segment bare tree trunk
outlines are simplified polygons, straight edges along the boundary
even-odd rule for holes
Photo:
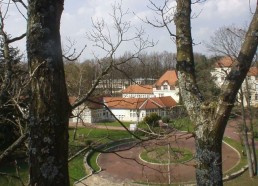
[[[76,140],[76,138],[78,127],[79,120],[79,116],[78,115],[76,119],[76,123],[73,133],[73,140]]]
[[[237,58],[238,66],[233,67],[222,87],[221,94],[217,102],[212,102],[205,101],[197,85],[196,81],[193,55],[191,29],[191,0],[177,0],[177,10],[174,18],[176,26],[177,61],[178,82],[182,99],[187,110],[191,120],[195,126],[196,158],[197,163],[196,168],[196,175],[197,185],[223,185],[222,176],[222,165],[221,156],[222,139],[229,116],[234,104],[236,96],[247,73],[250,67],[252,60],[257,48],[258,39],[257,35],[258,25],[258,8],[256,8],[256,12],[251,23],[240,52]]]
[[[250,136],[251,144],[248,143],[249,147],[251,151],[250,154],[251,152],[251,158],[253,174],[251,175],[256,176],[257,174],[257,160],[256,155],[255,142],[254,137],[253,120],[253,116],[251,107],[250,102],[250,94],[251,96],[249,84],[247,80],[248,79],[245,79],[245,83],[246,87],[247,95],[246,94],[247,107],[249,115],[250,128],[248,129],[250,129],[249,133],[250,131]]]
[[[180,91],[184,103],[191,119],[194,123],[196,127],[195,131],[196,135],[195,139],[196,145],[196,179],[198,185],[222,185],[222,173],[221,150],[221,146],[224,129],[214,131],[217,122],[214,119],[214,111],[215,107],[211,104],[206,105],[197,85],[195,76],[193,52],[192,46],[191,25],[190,19],[191,15],[191,1],[189,0],[185,1],[179,0],[177,2],[177,11],[175,19],[176,26],[177,54],[177,67]]]
[[[222,140],[218,139],[214,136],[210,135],[204,137],[204,139],[200,139],[200,138],[195,140],[196,144],[196,159],[197,163],[196,172],[196,177],[197,185],[223,185],[222,178],[222,159],[221,150]]]
[[[28,6],[27,47],[29,66],[29,70],[32,77],[31,86],[31,93],[30,114],[29,116],[30,122],[28,127],[29,131],[29,163],[30,185],[44,186],[49,185],[49,186],[60,185],[65,186],[69,185],[68,166],[68,126],[70,110],[65,81],[59,28],[61,15],[63,10],[63,0],[28,0]]]
[[[73,140],[77,139],[76,138],[78,127],[79,119],[81,112],[80,112],[76,119],[76,123],[73,133]],[[80,78],[79,82],[78,97],[82,96],[81,95],[81,91],[82,81],[82,71],[80,68]]]
[[[242,87],[240,90],[240,100],[241,104],[242,118],[242,123],[243,121],[242,127],[243,125],[242,130],[242,135],[245,148],[248,164],[249,174],[250,177],[253,177],[254,175],[252,160],[251,156],[251,152],[248,136],[248,129],[246,121],[246,115],[244,107],[244,103],[243,94]],[[248,98],[247,101],[248,103]]]

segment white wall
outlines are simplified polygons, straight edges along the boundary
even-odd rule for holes
[[[170,90],[170,87],[168,90],[164,90],[160,89],[162,90],[158,90],[155,88],[154,87],[153,92],[155,96],[156,97],[160,97],[171,96],[178,104],[179,100],[179,88],[175,88],[174,90]]]
[[[131,93],[133,94],[127,93],[129,94],[122,94],[122,97],[125,98],[150,98],[155,97],[154,94],[139,94]]]

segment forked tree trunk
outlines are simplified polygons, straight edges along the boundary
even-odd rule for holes
[[[221,91],[218,101],[214,102],[205,101],[197,85],[196,81],[192,46],[191,25],[191,0],[177,0],[177,10],[174,17],[176,28],[177,61],[177,72],[180,91],[183,103],[187,110],[191,120],[193,122],[195,129],[196,155],[196,177],[197,185],[223,185],[222,176],[221,146],[224,132],[230,113],[233,107],[239,89],[250,67],[252,60],[257,48],[258,40],[258,8],[256,8],[256,12],[250,25],[240,52],[237,59],[237,65],[231,70],[222,86]]]
[[[65,81],[59,28],[61,15],[63,10],[63,0],[29,0],[28,5],[27,48],[30,74],[32,79],[31,86],[30,122],[28,127],[29,129],[29,163],[30,185],[36,186],[65,186],[69,185],[68,166],[68,125],[70,109],[67,93]]]

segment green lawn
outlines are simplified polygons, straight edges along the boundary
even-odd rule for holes
[[[140,155],[141,158],[146,161],[152,163],[164,164],[173,163],[180,163],[188,161],[192,159],[193,157],[193,155],[191,151],[187,149],[170,147],[168,156],[168,148],[165,146],[162,146],[158,147],[154,147],[145,149]]]
[[[181,131],[187,131],[192,132],[193,130],[193,125],[188,117],[184,117],[186,118],[180,118],[176,120],[171,121],[169,124],[171,127],[175,127],[177,129]]]
[[[258,177],[250,178],[247,170],[240,176],[230,181],[225,182],[224,185],[229,186],[242,186],[244,185],[249,186],[254,186],[258,185]],[[244,149],[240,143],[233,140],[225,137],[224,140],[224,141],[228,143],[235,148],[240,152]],[[242,167],[247,164],[247,161],[246,156],[242,156],[241,152],[241,159],[239,164],[234,169],[229,172],[230,173],[234,172],[238,170]],[[258,157],[258,151],[256,148],[256,154]]]
[[[88,144],[92,142],[97,142],[97,144],[101,144],[120,139],[131,137],[132,136],[125,131],[115,131],[103,129],[78,128],[77,135],[77,139],[74,141],[70,138],[70,150],[75,151],[69,153],[74,154],[77,150],[81,149]],[[83,159],[85,154],[85,152],[75,158],[71,161],[70,160],[69,164],[70,184],[72,185],[74,181],[79,179],[85,176],[86,174],[83,163]],[[22,185],[19,180],[13,177],[11,177],[16,175],[16,171],[14,166],[12,165],[6,165],[0,167],[0,172],[8,173],[9,174],[13,176],[4,176],[0,174],[0,186],[18,186]],[[26,183],[28,178],[28,167],[26,163],[18,163],[19,171],[20,174],[24,183]],[[74,136],[73,135],[73,129],[69,129],[69,133],[70,137]]]
[[[224,137],[223,140],[227,143],[235,148],[238,152],[242,152],[243,148],[241,144],[239,142],[235,141],[230,138],[226,137]],[[231,170],[230,171],[229,173],[235,172],[235,171],[239,170],[247,164],[247,160],[246,156],[243,156],[242,153],[240,153],[241,157],[241,159],[238,165]]]
[[[88,128],[78,128],[77,134],[77,138],[74,142],[71,138],[69,143],[74,144],[88,144],[92,142],[98,143],[101,144],[116,140],[121,139],[128,138],[132,136],[126,131],[110,130],[106,129]],[[73,132],[73,128],[69,130],[69,135],[72,136]]]
[[[119,122],[115,121],[111,122],[106,122],[96,123],[96,125],[111,126],[122,127],[122,126]],[[131,123],[134,123],[132,122],[123,122],[123,124],[127,127],[129,127]]]
[[[83,164],[83,158],[85,154],[86,153],[83,153],[75,158],[71,161],[69,163],[69,171],[70,181],[70,185],[72,185],[74,181],[79,179],[85,176],[86,174]],[[14,166],[12,165],[5,165],[7,166],[3,166],[0,168],[0,172],[8,173],[9,174],[13,176],[6,176],[0,175],[0,186],[20,186],[22,185],[20,181],[17,178],[11,177],[16,175],[16,171]],[[18,163],[19,171],[21,177],[26,186],[26,184],[28,179],[28,165],[25,163]]]
[[[230,181],[224,183],[225,186],[257,186],[258,184],[258,178],[257,176],[253,178],[250,178],[248,174],[248,171],[245,171],[242,175]]]
[[[0,167],[0,172],[9,174],[7,175],[9,176],[1,175],[0,176],[0,186],[21,186],[23,181],[23,183],[27,183],[28,175],[28,166],[26,163],[22,162],[17,162],[17,167],[19,175],[20,173],[21,180],[14,177],[15,176],[17,176],[16,172],[16,168],[15,168],[14,164],[11,163]]]
[[[73,185],[74,181],[81,179],[81,178],[86,176],[86,171],[83,164],[83,160],[84,158],[85,152],[81,154],[75,158],[71,161],[69,163],[69,171],[70,181],[70,185]]]

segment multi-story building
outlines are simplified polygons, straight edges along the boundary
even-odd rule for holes
[[[156,113],[162,117],[167,116],[173,107],[175,107],[179,99],[178,90],[176,86],[177,78],[176,72],[174,70],[170,70],[165,73],[152,85],[143,85],[137,84],[129,86],[122,91],[122,97],[111,97],[93,98],[94,102],[88,101],[74,110],[73,111],[73,116],[70,121],[73,122],[95,123],[106,120],[113,120],[116,118],[122,121],[134,121],[132,122],[142,121],[145,116],[151,113]],[[71,98],[69,102],[74,102],[76,98]]]
[[[178,78],[175,70],[168,70],[170,71],[166,71],[156,82],[153,86],[153,93],[155,96],[156,97],[162,97],[169,96],[173,98],[176,102],[179,102],[179,90],[178,86],[176,86]]]
[[[241,88],[243,93],[244,101],[244,105],[247,105],[247,100],[251,101],[250,102],[250,105],[258,107],[258,71],[257,67],[251,67],[249,70],[249,71],[246,78],[243,83]],[[216,61],[214,69],[211,73],[214,78],[215,76],[215,82],[218,87],[221,87],[226,77],[230,71],[232,66],[234,65],[234,59],[230,57],[222,57],[217,63]],[[238,95],[238,102],[239,100],[239,99],[241,91],[240,91]]]
[[[176,102],[179,102],[179,89],[176,85],[177,81],[177,75],[175,70],[168,70],[152,85],[133,85],[129,86],[125,89],[122,92],[122,97],[125,98],[144,98],[161,97],[171,96]]]

